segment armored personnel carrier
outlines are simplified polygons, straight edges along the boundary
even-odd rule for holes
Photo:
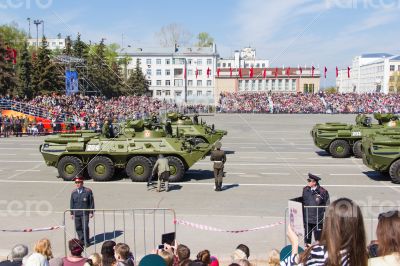
[[[193,120],[189,116],[178,113],[172,112],[174,113],[167,113],[167,120],[169,120],[171,124],[172,129],[172,133],[175,135],[188,137],[192,138],[194,144],[203,143],[208,143],[213,144],[218,141],[221,140],[224,135],[227,135],[227,131],[221,130],[215,130],[214,125],[208,126],[205,122],[201,121],[200,124],[198,120],[198,115],[193,115]]]
[[[371,124],[371,118],[365,115],[357,115],[356,120],[356,124],[354,125],[343,123],[334,122],[321,124],[316,124],[310,132],[316,146],[326,151],[336,158],[343,158],[348,157],[354,154],[355,157],[360,158],[362,157],[361,144],[361,140],[364,135],[375,131],[384,128],[398,127],[399,125],[398,116],[391,114],[381,114],[377,113],[373,116],[378,122],[378,124]]]
[[[363,137],[362,141],[363,159],[363,163],[370,168],[380,172],[383,174],[389,174],[394,183],[400,183],[400,128],[396,128],[394,129],[389,129],[381,130],[365,137]]]
[[[65,180],[73,180],[76,175],[87,173],[94,181],[107,181],[112,180],[116,169],[123,169],[132,181],[141,182],[146,181],[151,174],[153,165],[157,158],[158,154],[162,154],[169,159],[171,176],[170,181],[174,182],[182,180],[186,171],[195,163],[202,158],[211,150],[212,146],[206,143],[202,143],[194,146],[188,139],[180,138],[166,137],[165,131],[160,128],[146,128],[143,120],[138,120],[120,124],[113,128],[113,137],[107,136],[108,134],[85,131],[66,134],[60,134],[48,137],[40,147],[41,152],[47,165],[55,167],[58,169],[59,176]]]

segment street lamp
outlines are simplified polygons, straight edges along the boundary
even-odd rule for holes
[[[39,21],[42,23],[42,39],[44,36],[44,20]]]
[[[39,39],[38,36],[38,26],[43,22],[39,20],[34,20],[34,24],[36,25],[36,33],[37,31],[36,38],[37,42],[36,43],[36,48],[38,48],[39,41],[37,40]]]
[[[30,29],[31,23],[31,18],[29,17],[27,18],[28,24],[28,37],[31,38],[31,27]]]

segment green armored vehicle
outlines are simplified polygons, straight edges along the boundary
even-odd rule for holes
[[[179,138],[166,137],[165,131],[159,128],[154,129],[149,129],[144,126],[143,120],[127,122],[116,127],[114,131],[115,136],[111,137],[104,134],[87,131],[65,134],[60,134],[49,137],[45,139],[44,144],[40,145],[40,150],[48,166],[55,166],[58,170],[59,176],[65,180],[72,180],[77,175],[87,173],[94,181],[107,181],[112,180],[116,169],[123,169],[132,181],[141,182],[146,181],[151,174],[153,165],[156,160],[158,154],[162,154],[168,158],[171,172],[170,181],[174,182],[182,180],[186,171],[194,164],[205,156],[211,149],[211,145],[203,143],[193,146],[187,139]]]
[[[214,125],[208,126],[204,121],[199,123],[198,119],[198,115],[194,115],[192,121],[191,117],[178,113],[172,112],[174,113],[167,113],[167,125],[170,121],[174,136],[178,134],[178,135],[192,138],[194,144],[201,143],[206,143],[213,144],[218,141],[221,140],[224,135],[227,135],[227,131],[221,130],[215,130]]]
[[[363,163],[370,168],[380,172],[383,174],[389,174],[394,183],[400,183],[400,128],[395,128],[393,129],[381,130],[365,137],[363,137],[362,141],[363,159]]]
[[[364,115],[357,115],[356,120],[356,125],[350,125],[350,124],[334,122],[321,124],[316,124],[310,132],[316,146],[326,151],[336,158],[342,158],[349,157],[352,153],[358,158],[362,158],[361,143],[362,136],[383,128],[398,127],[398,116],[391,114],[381,114],[377,113],[373,116],[380,123],[376,124],[371,124],[371,118]]]

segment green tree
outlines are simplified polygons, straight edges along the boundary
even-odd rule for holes
[[[59,92],[62,90],[64,83],[63,75],[63,71],[52,61],[51,56],[51,52],[48,48],[48,44],[45,37],[43,37],[41,46],[38,51],[37,58],[34,60],[33,65],[32,81],[33,95],[42,94],[47,94],[53,92]]]
[[[73,54],[72,41],[70,36],[68,35],[65,41],[65,48],[63,50],[63,54],[65,55],[72,56]]]
[[[136,64],[136,66],[126,83],[125,93],[129,95],[144,95],[149,93],[149,86],[144,74],[143,73],[141,68],[139,59],[137,59]]]
[[[28,45],[26,42],[20,54],[20,59],[18,63],[19,75],[19,91],[21,92],[22,96],[26,96],[30,99],[33,95],[32,87],[31,85],[32,65],[31,58],[30,54],[28,50]]]
[[[0,38],[2,38],[4,43],[17,50],[18,51],[22,49],[27,39],[27,36],[25,32],[19,29],[17,24],[15,23],[10,23],[12,24],[5,25],[1,25],[0,28]]]
[[[324,89],[324,92],[330,94],[337,93],[337,88],[333,86],[329,87],[328,87]]]
[[[15,74],[15,70],[13,69],[12,60],[6,59],[10,56],[9,55],[7,48],[3,40],[0,37],[0,95],[4,95],[13,92],[17,85],[17,79]]]
[[[72,55],[76,57],[81,58],[87,59],[88,55],[88,51],[89,47],[86,43],[81,40],[81,35],[82,34],[78,33],[77,37],[73,44],[72,49],[73,47],[73,53]]]
[[[210,47],[214,43],[214,39],[206,32],[202,32],[198,34],[197,37],[198,43],[197,41],[196,46],[201,47]]]

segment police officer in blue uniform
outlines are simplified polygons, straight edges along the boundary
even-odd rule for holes
[[[89,219],[93,217],[93,210],[85,211],[83,209],[94,209],[94,199],[93,195],[92,190],[88,188],[83,186],[83,178],[77,176],[74,180],[76,185],[76,190],[72,191],[70,201],[71,217],[75,222],[75,228],[79,239],[84,243],[86,247],[90,245],[89,238]]]
[[[328,191],[319,184],[321,178],[310,173],[308,174],[307,185],[303,189],[302,198],[304,207],[311,206],[322,206],[320,207],[314,207],[304,208],[304,225],[305,229],[304,240],[305,244],[311,244],[312,234],[314,231],[314,237],[316,241],[320,239],[322,231],[323,222],[325,209],[330,202],[329,195]]]

